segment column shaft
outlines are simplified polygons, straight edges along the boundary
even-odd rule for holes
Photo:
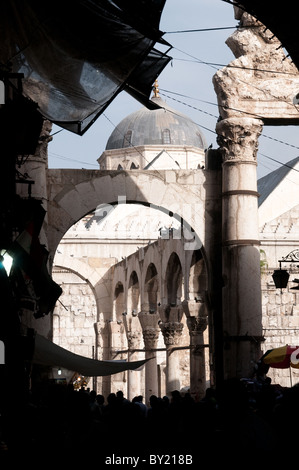
[[[142,328],[144,343],[146,352],[145,355],[145,359],[151,359],[147,361],[145,365],[145,402],[149,405],[149,399],[151,395],[159,396],[158,379],[158,373],[156,351],[160,330],[158,326],[159,316],[158,312],[151,312],[146,310],[142,310],[138,315]]]
[[[176,390],[180,390],[180,377],[179,372],[180,368],[179,359],[179,352],[172,348],[179,344],[180,337],[182,333],[183,324],[178,322],[168,322],[166,323],[160,323],[160,327],[163,335],[167,351],[166,358],[166,394],[170,395],[172,391]]]
[[[189,317],[187,320],[190,336],[190,395],[197,401],[205,396],[206,388],[205,354],[204,341],[203,333],[207,326],[207,317]]]
[[[223,156],[223,198],[222,207],[223,225],[222,229],[223,243],[222,257],[223,263],[223,312],[224,358],[224,378],[249,376],[253,371],[253,364],[261,354],[260,345],[262,330],[260,263],[258,215],[258,201],[256,167],[256,157],[258,137],[262,130],[262,121],[250,118],[232,118],[220,121],[217,125],[218,140]]]
[[[128,385],[127,392],[129,400],[132,400],[135,396],[140,395],[140,371],[128,370]],[[139,349],[140,343],[141,332],[137,331],[133,332],[127,332],[128,344],[129,348],[128,357],[128,361],[131,362],[135,361],[139,359],[138,352],[134,351],[135,349]]]
[[[146,328],[143,332],[144,342],[146,351],[145,358],[150,360],[145,364],[145,401],[148,405],[151,394],[152,395],[159,396],[158,381],[158,373],[157,362],[156,351],[160,329],[156,328]]]

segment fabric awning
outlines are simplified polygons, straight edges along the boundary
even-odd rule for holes
[[[154,81],[170,60],[167,51],[171,46],[162,38],[163,34],[158,28],[165,0],[75,0],[68,2],[53,0],[48,7],[38,0],[7,0],[0,5],[0,57],[2,73],[6,71],[23,74],[23,94],[38,104],[41,114],[54,123],[75,133],[82,135],[120,92],[124,89],[148,107],[157,108],[156,104],[149,99]],[[162,51],[155,48],[158,43]]]
[[[71,352],[57,345],[51,341],[36,333],[35,338],[35,346],[33,358],[32,360],[33,364],[37,364],[66,369],[83,375],[87,377],[106,376],[111,375],[128,370],[135,370],[143,366],[148,361],[146,360],[128,362],[120,360],[113,360],[101,361],[88,358]]]

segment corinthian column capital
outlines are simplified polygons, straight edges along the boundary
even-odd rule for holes
[[[143,330],[143,335],[145,347],[147,349],[155,349],[157,346],[160,330],[159,328],[155,328],[149,327]]]
[[[256,159],[258,147],[258,140],[263,128],[263,121],[259,119],[249,118],[241,118],[233,117],[225,119],[219,121],[216,126],[217,138],[217,142],[220,148],[221,154],[222,152],[224,162],[232,160],[233,161],[239,160],[242,161],[252,161],[256,162]]]
[[[164,340],[166,346],[178,345],[181,337],[183,328],[183,324],[179,322],[167,322],[165,323],[161,322],[159,326],[160,326],[162,334],[163,334]]]
[[[140,343],[141,336],[141,332],[139,331],[128,331],[127,333],[127,337],[129,349],[135,349],[139,347]]]
[[[198,317],[190,316],[192,317],[187,318],[187,325],[191,336],[196,336],[203,333],[207,327],[208,325],[207,317]]]

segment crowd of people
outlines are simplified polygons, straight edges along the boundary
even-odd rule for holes
[[[95,453],[99,456],[120,453],[163,452],[180,452],[200,455],[213,449],[221,450],[228,454],[237,450],[244,453],[261,452],[269,454],[276,451],[278,445],[288,448],[296,444],[296,430],[299,419],[299,386],[284,388],[272,385],[270,379],[262,382],[247,380],[230,380],[223,383],[220,389],[207,389],[205,397],[198,401],[193,399],[189,393],[182,393],[176,390],[168,397],[151,396],[149,403],[145,404],[142,396],[137,396],[132,400],[128,400],[121,391],[109,394],[106,398],[93,390],[83,389],[76,391],[71,386],[51,385],[43,395],[31,396],[14,426],[13,439],[8,435],[7,450],[20,450],[25,453],[44,452],[62,447],[65,452]]]

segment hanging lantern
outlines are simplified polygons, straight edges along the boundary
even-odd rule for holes
[[[272,277],[276,288],[286,288],[288,283],[289,278],[289,274],[287,270],[283,269],[278,269],[274,271]]]

